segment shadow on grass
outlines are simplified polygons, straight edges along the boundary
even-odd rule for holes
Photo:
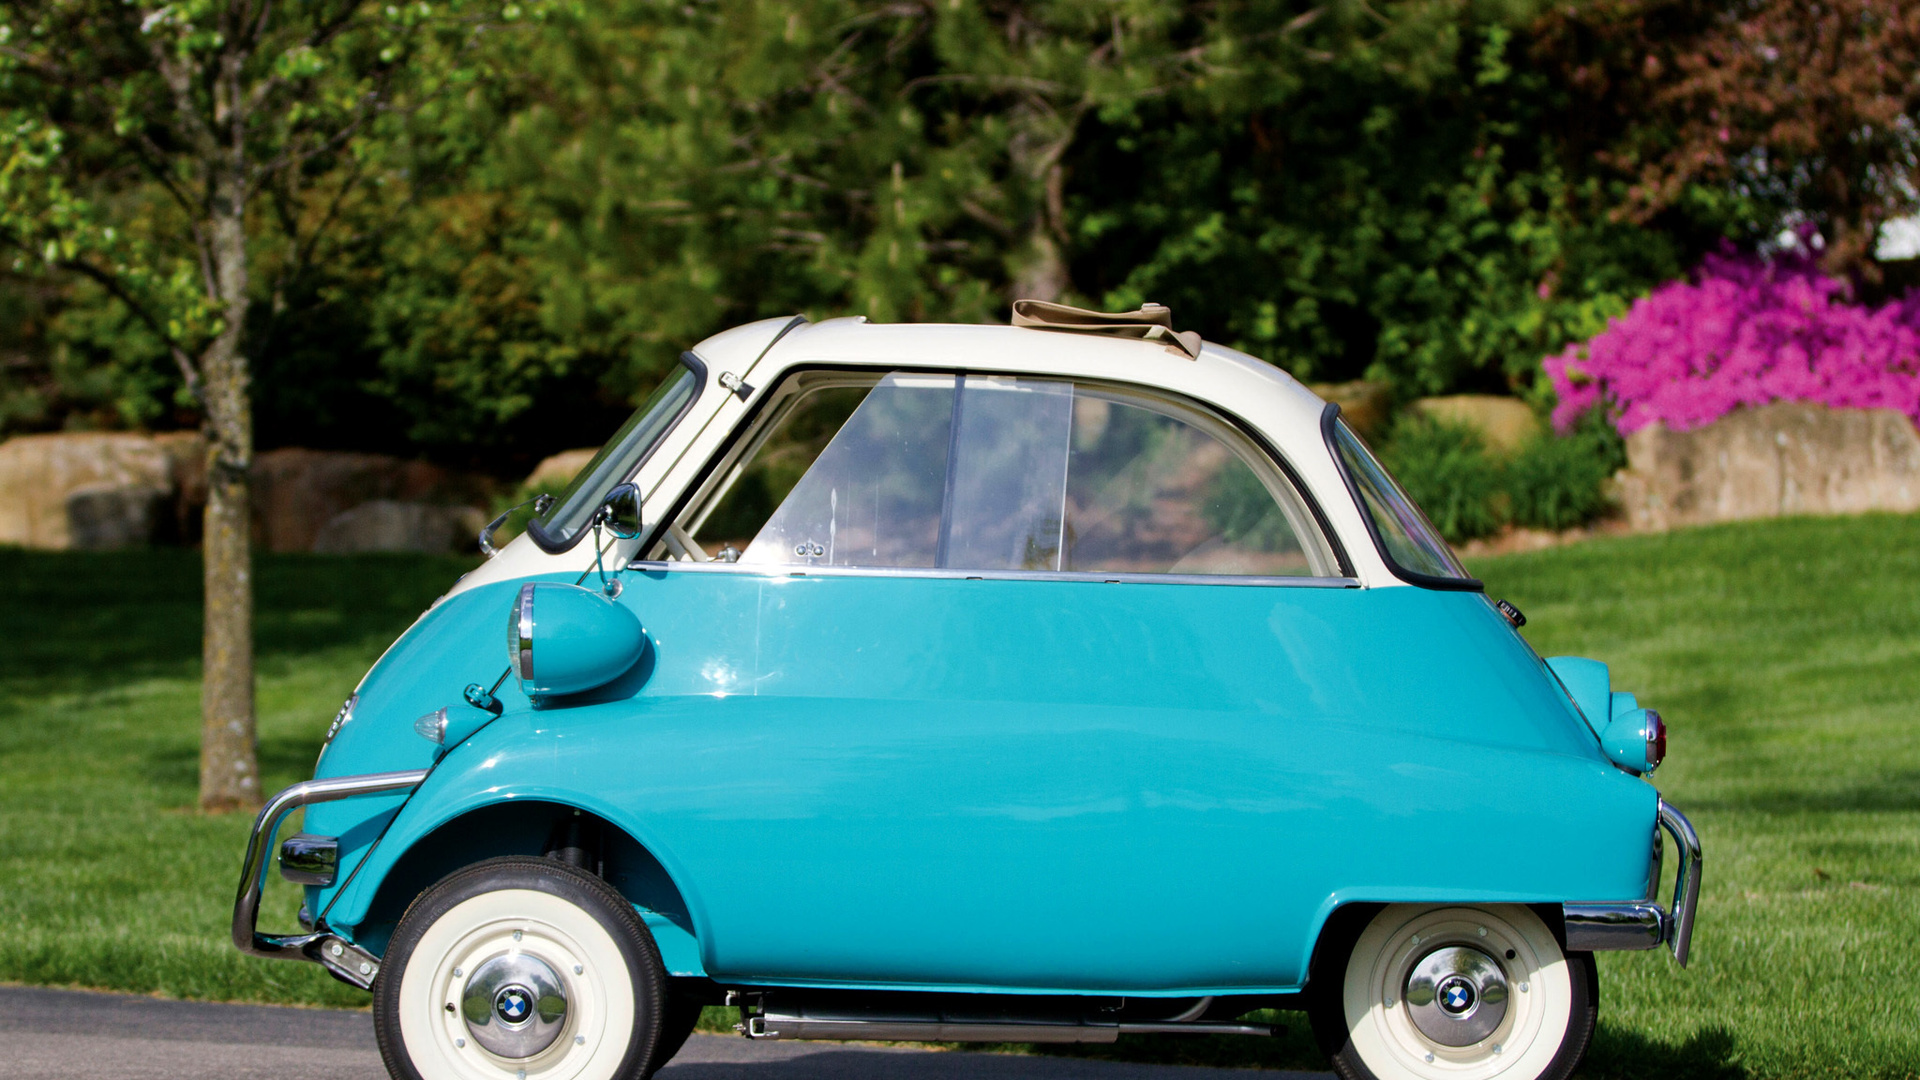
[[[1641,1032],[1602,1023],[1597,1031],[1585,1061],[1577,1076],[1587,1080],[1747,1080],[1748,1069],[1738,1061],[1738,1046],[1731,1031],[1723,1027],[1705,1027],[1680,1043],[1652,1038]]]
[[[1687,801],[1686,810],[1733,810],[1787,815],[1801,813],[1839,812],[1920,812],[1920,770],[1903,770],[1858,781],[1850,786],[1831,790],[1795,790],[1782,786],[1731,797],[1692,799]]]
[[[42,552],[5,548],[0,549],[0,575],[11,584],[19,620],[36,632],[17,636],[0,656],[0,679],[33,681],[43,687],[101,690],[155,677],[197,678],[201,652],[201,564],[197,550],[158,549],[111,554]],[[256,654],[263,668],[330,649],[353,649],[374,656],[474,563],[468,558],[414,554],[327,556],[256,553]]]
[[[199,788],[199,747],[196,741],[171,740],[153,743],[151,749],[142,756],[143,774],[157,786],[178,793],[181,800],[191,799]],[[320,737],[318,731],[308,735],[275,737],[261,736],[257,746],[257,759],[261,777],[269,781],[288,776],[303,778],[312,774],[320,748]]]

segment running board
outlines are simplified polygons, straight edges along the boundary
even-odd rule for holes
[[[1273,1025],[1166,1021],[1162,1022],[1075,1023],[1061,1022],[972,1022],[925,1017],[838,1017],[789,1012],[774,1007],[746,1017],[740,1031],[752,1039],[968,1042],[1011,1043],[1113,1043],[1122,1034],[1175,1034],[1270,1036],[1276,1033]]]

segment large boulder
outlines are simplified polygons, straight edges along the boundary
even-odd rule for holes
[[[457,475],[433,465],[379,454],[284,448],[257,454],[253,469],[253,530],[256,543],[273,551],[313,551],[323,529],[348,510],[376,501],[456,507],[483,506],[489,502],[488,484],[479,478]]]
[[[0,543],[47,549],[64,549],[80,546],[122,547],[152,542],[163,517],[158,507],[173,497],[179,487],[174,456],[148,436],[129,433],[44,433],[15,437],[0,444]]]
[[[1777,402],[1758,408],[1740,409],[1700,429],[1678,433],[1655,423],[1627,437],[1628,467],[1617,476],[1622,507],[1635,530],[1663,530],[1677,526],[1798,514],[1846,514],[1877,510],[1903,512],[1920,511],[1920,433],[1906,416],[1893,410],[1850,410],[1797,402]]]
[[[1542,424],[1530,406],[1516,398],[1479,394],[1462,394],[1419,399],[1411,404],[1412,409],[1436,420],[1471,428],[1480,433],[1490,450],[1498,454],[1511,454],[1540,433]]]
[[[1368,440],[1384,434],[1392,412],[1393,402],[1392,386],[1385,381],[1356,380],[1347,382],[1313,384],[1309,388],[1324,400],[1340,406],[1342,416],[1350,428]]]
[[[153,542],[172,501],[170,492],[156,486],[101,484],[81,487],[68,494],[65,506],[67,525],[67,546],[74,550],[107,551],[147,546]]]
[[[374,499],[334,516],[320,529],[311,546],[314,552],[333,553],[395,551],[441,552],[475,549],[477,533],[489,521],[484,511],[476,507]]]
[[[585,448],[560,452],[543,459],[522,483],[523,490],[559,495],[579,472],[598,452],[598,448]]]
[[[63,433],[21,436],[0,443],[0,543],[48,549],[110,550],[158,542],[196,542],[207,495],[206,442],[197,432],[150,435],[131,433]],[[446,534],[446,539],[423,550],[466,550],[479,526],[469,524],[492,499],[491,481],[385,455],[282,448],[257,454],[252,472],[252,533],[257,544],[275,551],[312,551],[323,530],[346,512],[375,501],[419,506],[421,511],[375,510],[357,524],[338,528],[337,550],[370,550],[371,536],[394,536],[392,550],[422,550],[423,536]]]

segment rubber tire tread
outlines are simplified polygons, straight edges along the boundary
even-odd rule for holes
[[[1557,1053],[1536,1080],[1568,1080],[1584,1060],[1597,1024],[1599,997],[1597,967],[1590,952],[1563,952],[1568,967],[1571,999],[1567,1033]],[[1341,1080],[1380,1080],[1364,1063],[1353,1046],[1347,1028],[1339,985],[1343,979],[1338,980],[1332,993],[1323,990],[1312,997],[1308,1010],[1310,1025],[1318,1045]],[[1354,942],[1347,942],[1339,966],[1342,970],[1349,959]]]
[[[650,1074],[655,1049],[661,1042],[666,985],[664,966],[649,931],[631,903],[600,878],[559,860],[530,856],[505,856],[482,861],[454,871],[414,899],[395,928],[372,990],[376,1039],[384,1064],[393,1080],[426,1080],[414,1067],[400,1040],[399,985],[413,949],[435,921],[460,903],[484,893],[506,889],[523,889],[548,893],[575,904],[599,921],[618,944],[633,980],[636,1020],[627,1051],[615,1073],[615,1080],[642,1080]]]
[[[704,1006],[700,999],[668,990],[659,1034],[644,1076],[651,1077],[672,1060],[697,1028]]]

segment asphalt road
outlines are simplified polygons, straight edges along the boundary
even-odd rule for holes
[[[0,985],[0,1067],[7,1075],[84,1080],[384,1080],[386,1075],[375,1046],[370,1015],[362,1012],[168,1001],[135,996]],[[766,1042],[698,1033],[660,1075],[665,1080],[1224,1080],[1258,1075],[1263,1080],[1331,1080],[1331,1074],[1226,1070],[819,1043]]]

